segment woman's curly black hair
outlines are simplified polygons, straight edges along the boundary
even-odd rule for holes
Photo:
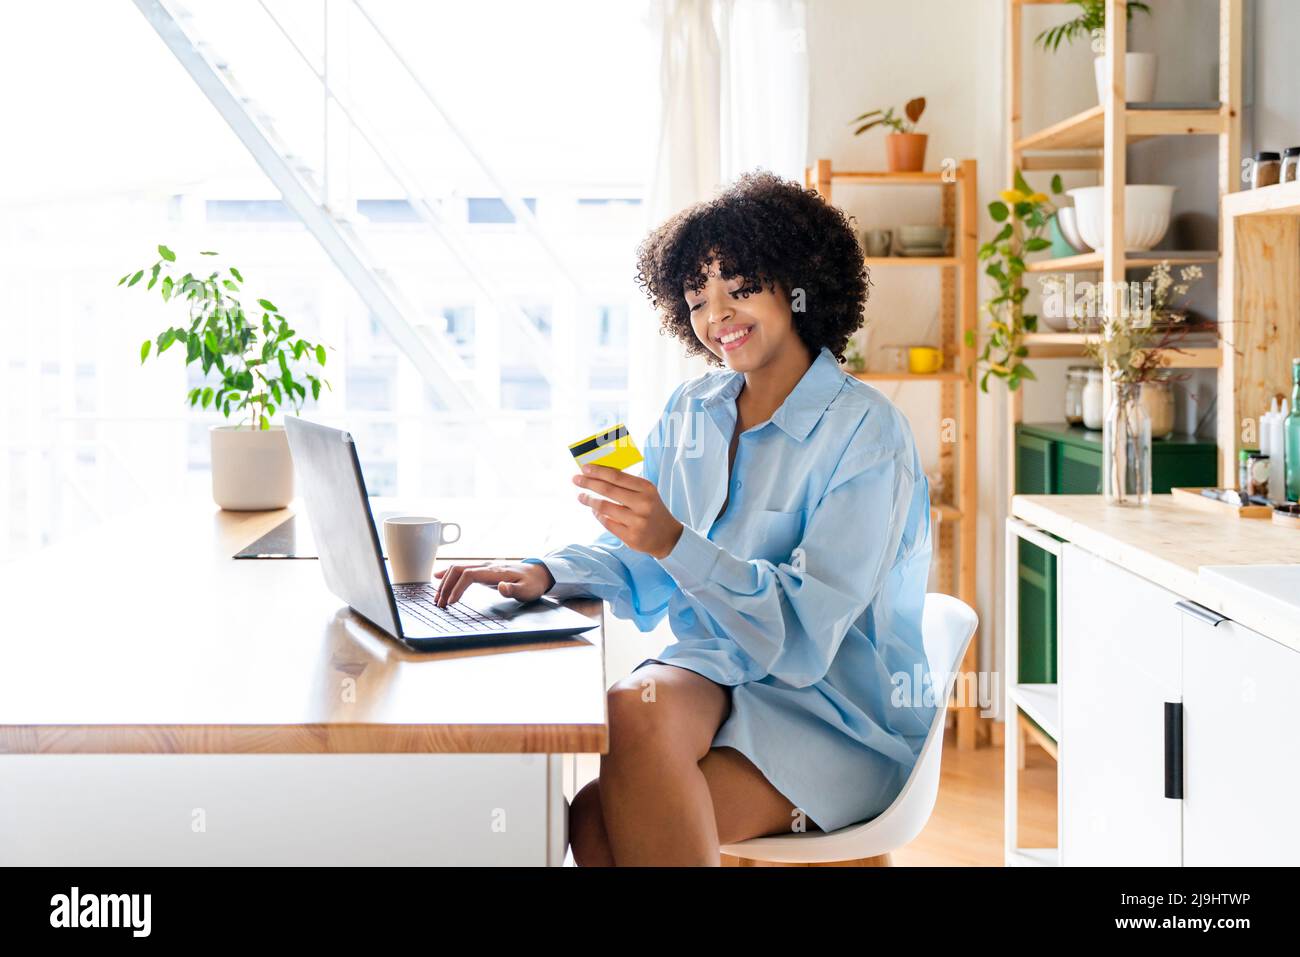
[[[704,355],[715,364],[722,364],[696,337],[684,297],[687,289],[697,292],[706,284],[708,263],[717,258],[723,279],[742,278],[750,291],[778,287],[791,299],[801,290],[803,310],[793,313],[793,326],[814,357],[824,345],[842,362],[844,350],[852,334],[861,326],[870,280],[850,219],[811,190],[763,170],[745,174],[714,198],[679,212],[652,232],[637,249],[637,281],[661,316],[663,330],[684,342],[688,355]]]

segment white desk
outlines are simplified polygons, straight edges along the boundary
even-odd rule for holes
[[[415,655],[349,613],[325,588],[317,561],[234,561],[228,556],[281,521],[288,513],[227,513],[188,502],[110,526],[0,569],[6,623],[0,641],[8,689],[0,698],[0,864],[96,865],[199,864],[560,864],[565,850],[565,807],[560,786],[560,755],[603,752],[607,745],[602,626],[575,639],[503,649]],[[557,541],[531,542],[524,517],[517,552],[542,550]],[[575,608],[599,619],[601,604],[582,601]]]

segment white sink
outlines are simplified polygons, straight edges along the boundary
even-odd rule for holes
[[[1228,608],[1238,610],[1229,616],[1247,623],[1255,621],[1257,630],[1273,631],[1273,628],[1260,628],[1266,622],[1290,632],[1290,645],[1300,634],[1300,564],[1263,564],[1259,565],[1236,565],[1202,566],[1199,570],[1200,581],[1223,598]],[[1287,640],[1278,634],[1279,640]]]

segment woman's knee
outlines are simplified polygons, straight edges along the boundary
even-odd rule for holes
[[[692,672],[666,666],[651,666],[637,671],[616,683],[607,694],[607,708],[610,731],[610,754],[654,751],[698,761],[707,754],[717,730],[726,716],[729,705],[727,690]]]
[[[633,674],[617,682],[607,691],[607,708],[612,748],[616,744],[621,747],[638,742],[645,743],[660,721],[660,716],[655,709],[657,702],[652,683]]]
[[[602,866],[614,866],[603,817],[598,781],[592,781],[579,791],[569,808],[569,840],[575,863],[581,867]]]

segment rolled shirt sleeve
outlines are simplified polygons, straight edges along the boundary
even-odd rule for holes
[[[629,547],[611,533],[605,531],[590,545],[570,545],[555,550],[540,558],[526,558],[523,562],[545,564],[556,582],[546,595],[560,600],[580,596],[592,596],[608,602],[614,616],[634,622],[640,631],[650,631],[663,619],[677,585],[654,558]],[[670,398],[660,419],[648,435],[642,448],[644,457],[642,476],[658,486],[664,435],[664,418],[674,406],[683,387],[678,385]]]
[[[853,456],[840,463],[808,521],[803,535],[788,562],[774,563],[765,559],[741,560],[687,525],[674,549],[659,563],[699,612],[712,620],[717,633],[726,635],[770,675],[798,688],[813,685],[825,676],[846,633],[877,595],[902,547],[906,521],[916,487],[915,462],[901,449],[878,449],[867,455]]]

